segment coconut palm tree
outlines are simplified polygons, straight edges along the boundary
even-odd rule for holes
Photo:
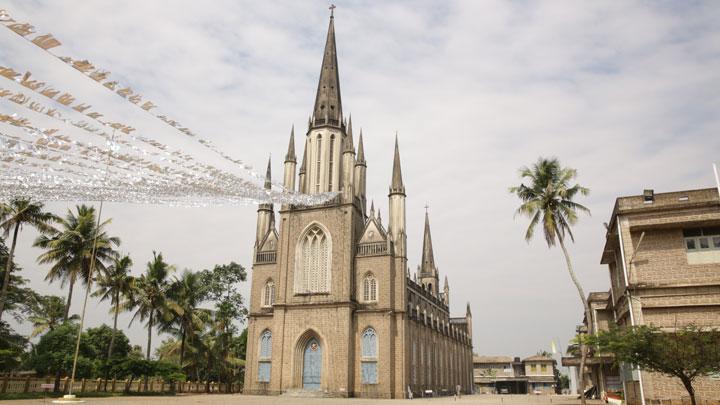
[[[522,203],[515,213],[531,218],[530,223],[525,233],[525,239],[529,242],[533,237],[536,227],[541,224],[544,237],[549,248],[558,243],[564,255],[568,271],[580,297],[586,318],[591,319],[589,306],[583,289],[574,271],[571,259],[565,244],[567,236],[574,243],[574,238],[571,227],[577,222],[579,212],[588,214],[591,212],[584,206],[572,200],[579,195],[589,195],[589,189],[577,184],[571,184],[577,175],[576,169],[563,167],[556,158],[541,158],[530,168],[525,166],[520,171],[520,178],[529,181],[527,185],[522,183],[518,186],[510,187],[510,192],[518,196]],[[582,403],[585,404],[584,389],[584,366],[587,353],[585,346],[581,344],[581,361],[580,368],[582,375],[581,379]]]
[[[110,300],[113,309],[111,310],[114,316],[113,321],[113,329],[108,347],[107,360],[109,361],[112,356],[112,354],[117,327],[118,316],[123,305],[123,299],[130,299],[135,283],[135,278],[129,273],[133,264],[132,259],[127,255],[114,258],[112,263],[105,272],[99,274],[97,278],[97,289],[92,296],[99,297],[101,301]]]
[[[172,317],[172,311],[178,312],[182,310],[168,296],[170,274],[175,271],[174,267],[165,262],[161,253],[153,252],[153,260],[147,263],[146,272],[136,279],[134,289],[126,306],[128,309],[136,311],[130,321],[130,326],[138,318],[141,322],[146,321],[148,336],[146,359],[150,361],[153,328],[164,323],[169,322]],[[144,383],[147,389],[147,375]]]
[[[1,321],[5,307],[13,266],[13,259],[19,232],[24,225],[29,225],[35,228],[42,233],[49,233],[55,231],[51,224],[59,219],[51,213],[43,211],[44,205],[38,202],[34,202],[25,198],[16,198],[5,204],[0,204],[0,230],[2,231],[4,240],[8,238],[11,230],[13,234],[9,256],[5,268],[2,287],[0,291],[0,319]]]
[[[89,280],[92,257],[94,252],[96,270],[101,273],[106,271],[106,263],[118,256],[114,249],[120,245],[120,238],[108,236],[105,230],[111,219],[105,221],[98,225],[96,219],[95,208],[84,205],[76,206],[76,212],[68,211],[66,217],[60,220],[60,229],[52,235],[41,235],[35,242],[34,246],[47,250],[37,258],[39,264],[53,263],[45,279],[51,282],[60,279],[62,288],[67,282],[69,289],[65,309],[65,321],[68,318],[74,287],[79,276],[86,285]]]
[[[211,320],[212,310],[198,307],[207,299],[208,286],[203,283],[201,274],[185,270],[180,277],[175,276],[167,295],[173,300],[176,305],[171,321],[163,327],[164,331],[170,332],[176,335],[180,340],[179,355],[179,364],[181,368],[184,366],[184,360],[187,340],[191,345],[197,337],[198,333],[202,330],[205,324]]]
[[[27,319],[32,323],[33,327],[30,337],[35,337],[48,331],[52,331],[63,323],[65,306],[63,298],[59,296],[39,296],[36,301],[31,307],[31,314]],[[78,314],[74,314],[67,320],[71,322],[79,319]]]

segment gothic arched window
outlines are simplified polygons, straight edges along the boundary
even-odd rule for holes
[[[263,290],[262,301],[262,307],[269,307],[273,305],[275,301],[275,286],[273,280],[268,280],[265,285]]]
[[[377,370],[378,352],[378,345],[377,336],[375,330],[371,328],[367,328],[363,333],[361,337],[361,384],[377,384],[378,382]]]
[[[321,229],[318,225],[313,225],[300,239],[298,249],[298,271],[296,272],[295,293],[326,293],[330,292],[330,284],[331,242],[328,234]]]
[[[368,273],[365,277],[363,281],[363,301],[368,302],[377,302],[377,280],[372,273]]]
[[[269,330],[265,330],[260,337],[258,365],[258,382],[262,382],[266,383],[270,382],[271,368],[272,340],[272,334]]]

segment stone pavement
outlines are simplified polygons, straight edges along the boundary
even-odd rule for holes
[[[428,405],[449,405],[453,404],[462,405],[476,404],[485,405],[579,405],[580,401],[571,396],[540,396],[518,395],[465,395],[456,401],[453,397],[425,398],[417,398],[413,400],[388,400],[355,398],[345,399],[323,398],[307,398],[270,396],[228,395],[214,394],[212,395],[181,395],[173,397],[122,397],[100,398],[86,398],[84,404],[91,405],[200,405],[272,405],[276,404],[287,405],[331,405],[335,404],[348,405],[371,405],[381,403],[385,405],[403,404]],[[28,400],[16,400],[0,401],[0,405],[10,405],[51,404],[51,398],[44,400],[40,399]],[[601,401],[588,401],[588,405],[602,405]]]

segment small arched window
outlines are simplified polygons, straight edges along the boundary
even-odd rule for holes
[[[260,339],[258,365],[258,382],[262,382],[266,383],[270,382],[271,368],[272,340],[272,334],[268,329],[262,333]]]
[[[334,152],[335,136],[331,134],[329,147],[330,151],[329,153],[328,176],[328,191],[332,191],[333,183],[333,176],[334,156]]]
[[[377,336],[375,330],[370,327],[363,332],[361,339],[361,380],[362,384],[377,384],[378,382],[377,370],[378,352],[378,345]]]
[[[270,307],[274,304],[275,300],[275,286],[273,281],[269,279],[266,283],[263,290],[262,303],[262,307]]]
[[[321,179],[321,171],[320,173],[322,154],[322,138],[319,134],[317,140],[316,164],[316,192],[319,193],[320,191],[321,183],[320,185]]]
[[[368,273],[365,277],[363,281],[363,301],[368,302],[377,302],[377,280],[372,273]]]

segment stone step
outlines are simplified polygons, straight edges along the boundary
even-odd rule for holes
[[[331,397],[331,395],[320,390],[315,390],[293,389],[288,389],[280,396],[293,397],[317,398],[322,398]]]

